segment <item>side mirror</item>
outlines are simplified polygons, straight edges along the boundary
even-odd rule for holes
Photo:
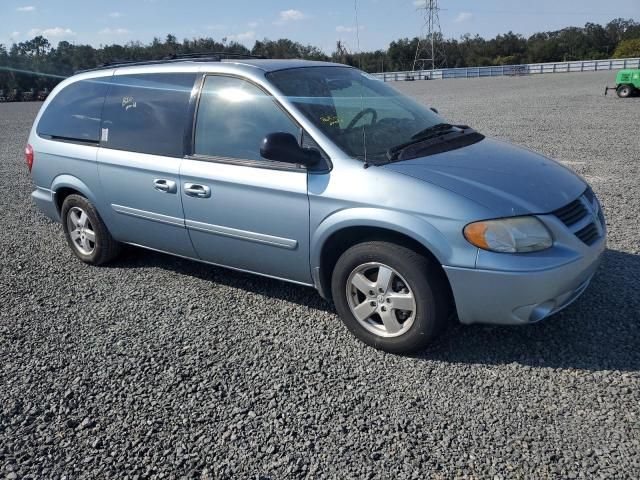
[[[430,110],[437,114],[439,114],[439,112],[436,108],[432,107],[430,107]]]
[[[291,133],[279,132],[275,132],[267,135],[264,139],[260,148],[260,152],[261,156],[269,160],[289,163],[294,164],[301,164],[310,167],[315,165],[321,161],[321,155],[317,150],[301,147],[295,137]]]

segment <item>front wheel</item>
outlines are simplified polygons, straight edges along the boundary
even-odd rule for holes
[[[618,87],[616,91],[617,95],[621,98],[625,98],[630,97],[633,92],[633,88],[629,85],[622,85]]]
[[[332,277],[332,295],[337,311],[350,331],[363,342],[378,349],[393,353],[405,353],[422,349],[432,341],[445,327],[450,314],[452,302],[443,273],[428,258],[404,246],[380,241],[372,241],[355,245],[342,254],[335,265]]]

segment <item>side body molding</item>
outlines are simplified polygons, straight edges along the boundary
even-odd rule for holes
[[[256,243],[274,246],[292,250],[296,248],[298,243],[295,239],[291,239],[264,234],[256,232],[238,229],[191,220],[185,220],[186,228],[207,233],[239,239]]]
[[[289,249],[295,249],[298,243],[296,240],[263,234],[255,232],[231,228],[217,225],[164,215],[144,210],[137,209],[115,204],[110,204],[114,211],[121,214],[152,221],[165,224],[176,226],[207,233],[240,239],[252,242],[274,246]]]
[[[115,212],[133,217],[157,222],[175,226],[184,227],[185,225],[184,219],[143,210],[133,208],[115,204],[111,204],[111,206]]]

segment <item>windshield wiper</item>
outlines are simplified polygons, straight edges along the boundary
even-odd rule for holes
[[[439,135],[444,131],[448,131],[454,128],[454,125],[446,123],[439,123],[428,127],[418,132],[411,137],[412,140],[424,139]]]
[[[389,148],[386,153],[389,162],[395,161],[402,157],[406,157],[419,151],[423,151],[434,150],[434,153],[443,148],[437,146],[444,143],[449,144],[452,142],[457,143],[461,143],[458,139],[462,137],[473,137],[474,142],[485,137],[466,125],[454,125],[442,123],[427,128],[415,134],[411,140],[402,144]],[[467,142],[473,140],[469,138]]]

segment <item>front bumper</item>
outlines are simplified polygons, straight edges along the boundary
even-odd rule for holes
[[[533,323],[541,320],[561,310],[578,298],[588,286],[600,263],[606,242],[603,237],[582,254],[579,258],[567,263],[542,270],[519,271],[510,271],[474,269],[444,266],[452,288],[460,322],[466,324],[478,323],[512,325]]]

